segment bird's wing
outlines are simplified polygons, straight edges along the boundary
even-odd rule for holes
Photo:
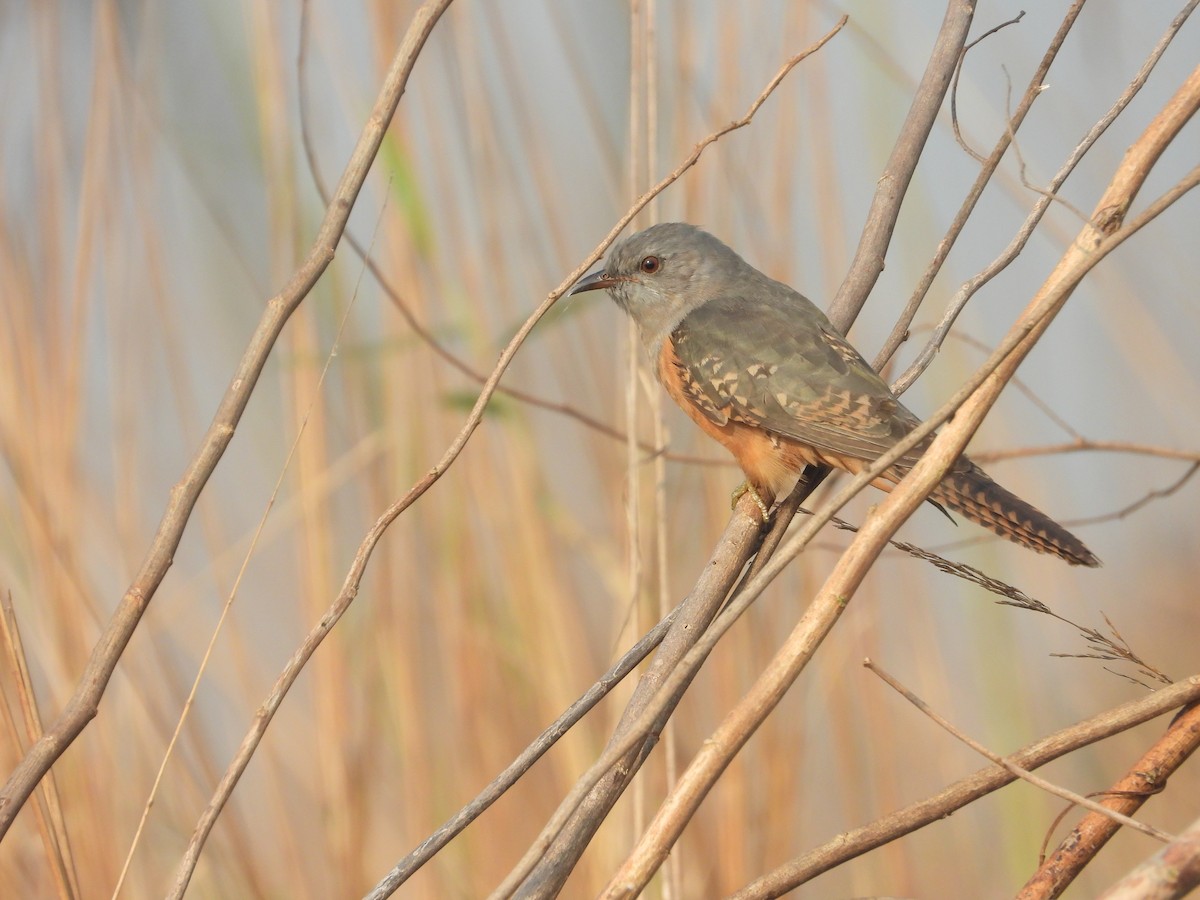
[[[686,396],[704,415],[720,426],[731,420],[752,425],[822,450],[866,460],[876,459],[919,423],[855,349],[838,334],[822,313],[797,294],[784,301],[766,304],[749,302],[739,297],[716,298],[688,314],[671,335]],[[901,458],[900,465],[914,465],[928,441]]]

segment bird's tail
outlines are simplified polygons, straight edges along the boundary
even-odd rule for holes
[[[964,471],[950,473],[932,493],[930,499],[943,504],[981,525],[1008,539],[1037,551],[1057,555],[1072,565],[1099,566],[1101,562],[1080,540],[1040,511],[1000,486],[978,467],[972,464]]]

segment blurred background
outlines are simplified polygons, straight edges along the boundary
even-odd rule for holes
[[[54,767],[83,896],[111,895],[185,699],[277,482],[280,491],[244,574],[132,859],[121,897],[161,896],[203,807],[285,660],[334,598],[369,525],[441,457],[478,393],[478,383],[432,348],[427,338],[483,374],[526,316],[592,250],[644,185],[669,171],[709,132],[743,114],[781,64],[849,14],[847,29],[786,79],[748,127],[721,140],[636,223],[685,219],[711,230],[756,265],[826,306],[848,267],[868,205],[941,21],[941,4],[654,2],[455,3],[427,44],[348,230],[387,277],[385,290],[348,244],[288,325],[94,721]],[[262,310],[306,253],[324,210],[301,141],[302,103],[320,179],[335,184],[416,4],[313,0],[303,72],[297,3],[7,2],[0,10],[0,589],[12,598],[44,723],[61,711],[101,630],[135,571]],[[715,462],[649,461],[571,412],[655,442],[658,387],[631,372],[628,324],[601,294],[559,302],[522,349],[503,381],[569,412],[498,395],[458,463],[384,536],[355,602],[288,697],[205,848],[190,896],[357,897],[485,784],[691,586],[725,523],[739,471],[672,406],[660,420],[671,453]],[[1179,483],[1200,454],[1199,196],[1191,195],[1098,266],[1052,326],[971,445],[977,455],[1084,439],[1149,444],[1179,455],[1092,452],[1025,456],[988,465],[996,479],[1075,530],[1105,563],[1082,572],[920,509],[899,536],[986,570],[1088,628],[1113,623],[1137,653],[1175,679],[1198,671],[1196,479]],[[983,764],[859,666],[870,655],[967,732],[1001,753],[1147,692],[1130,666],[1054,656],[1089,651],[1078,631],[889,551],[790,695],[727,771],[675,849],[676,879],[649,896],[714,897],[837,834],[923,797]],[[1024,883],[1062,801],[1020,784],[816,880],[797,895],[1003,896]],[[565,894],[589,896],[603,884],[663,795],[667,755],[683,766],[772,655],[849,540],[828,530],[718,646],[639,781],[601,830]],[[937,408],[1003,335],[1091,210],[1123,153],[1200,59],[1200,23],[1188,22],[1139,96],[1082,163],[1019,260],[978,294],[906,403],[921,415]],[[1136,73],[1182,4],[1092,0],[1068,39],[1018,140],[1028,183],[1043,186]],[[629,693],[625,685],[563,740],[517,786],[402,889],[402,896],[478,896],[496,886],[606,740]],[[850,337],[869,359],[878,351],[979,168],[955,141],[946,110],[917,171],[880,281]],[[990,151],[1068,5],[1042,3],[969,53],[957,99],[965,139]],[[913,359],[959,285],[1002,252],[1036,198],[1011,152],[926,300],[896,366]],[[1082,793],[1107,788],[1167,726],[1162,719],[1049,766],[1043,773]],[[0,896],[54,896],[56,888],[30,803],[0,848]],[[1195,818],[1200,781],[1193,763],[1142,810],[1147,821],[1172,832]],[[1088,897],[1157,847],[1122,832],[1073,890]],[[1149,203],[1196,163],[1200,125],[1194,121],[1166,153],[1139,200]],[[973,35],[1018,15],[1019,3],[980,4]],[[0,741],[5,776],[22,756],[11,724]],[[13,717],[18,695],[7,663],[0,682]],[[856,522],[880,495],[868,493],[842,514]]]

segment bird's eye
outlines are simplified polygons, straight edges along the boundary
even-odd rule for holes
[[[646,274],[654,274],[661,268],[661,260],[656,256],[647,256],[641,260],[640,267],[641,271]]]

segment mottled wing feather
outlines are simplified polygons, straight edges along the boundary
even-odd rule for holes
[[[871,367],[834,329],[821,312],[796,293],[773,303],[751,303],[737,297],[718,298],[690,313],[670,336],[681,365],[685,394],[707,417],[720,426],[734,419],[823,450],[866,460],[877,458],[920,421],[903,407]],[[903,465],[913,465],[923,447],[901,459]]]

